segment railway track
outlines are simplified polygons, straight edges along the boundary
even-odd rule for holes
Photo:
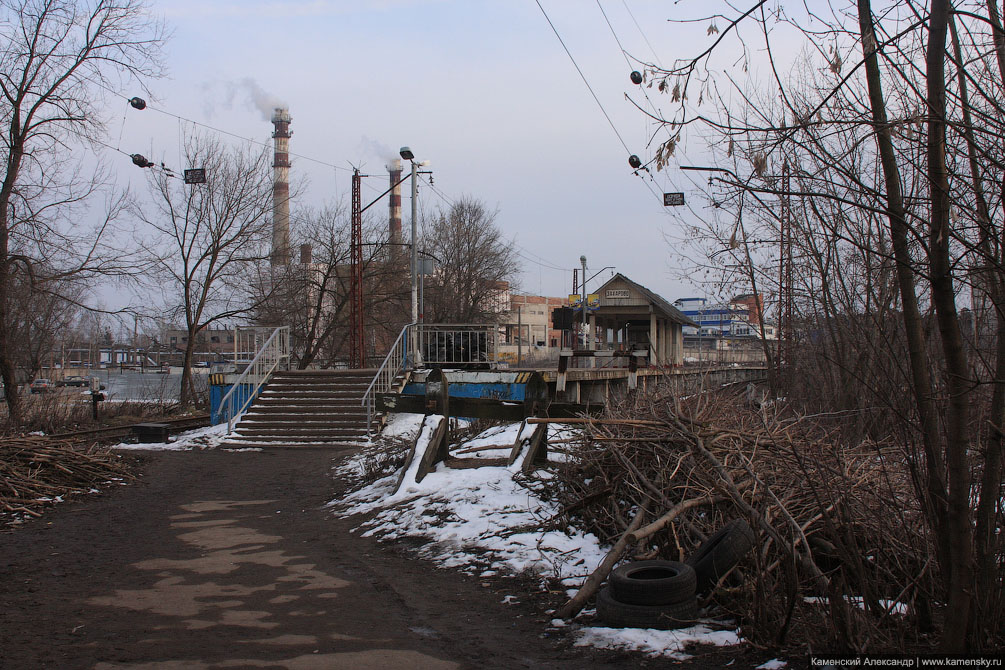
[[[210,425],[208,414],[200,414],[174,419],[157,419],[149,421],[110,427],[85,429],[49,435],[50,438],[78,441],[105,441],[116,440],[120,438],[130,437],[133,433],[133,427],[142,423],[155,423],[166,424],[172,434]]]

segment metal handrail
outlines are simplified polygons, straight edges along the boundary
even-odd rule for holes
[[[290,326],[283,326],[275,329],[242,373],[233,383],[221,402],[220,413],[227,417],[228,433],[233,432],[236,421],[245,413],[261,387],[278,367],[283,359],[290,360]],[[256,378],[250,393],[244,398],[239,407],[235,408],[238,397],[237,390],[252,377]]]
[[[371,429],[375,394],[389,391],[393,381],[397,375],[408,367],[408,330],[417,324],[407,324],[402,329],[367,389],[360,404],[365,407],[367,412],[367,431],[369,436]],[[401,361],[392,368],[392,363],[395,359]]]

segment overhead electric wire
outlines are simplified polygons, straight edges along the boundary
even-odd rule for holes
[[[541,4],[540,0],[534,0],[546,19],[583,81],[617,137],[628,154],[632,153],[595,92],[582,70],[573,56],[545,10]]]
[[[253,144],[267,148],[272,147],[270,143],[258,141],[232,132],[190,119],[166,110],[158,108],[147,103],[146,108],[164,115],[219,133]],[[287,153],[292,156],[338,170],[352,171],[351,169],[295,152],[288,151]],[[131,98],[117,91],[94,79],[88,78],[88,80],[112,94],[122,98],[128,102]]]
[[[515,253],[526,261],[544,268],[564,272],[571,272],[571,269],[562,267],[538,255],[514,241],[513,244]],[[444,193],[432,183],[424,177],[420,175],[420,179],[441,199],[447,204],[452,207],[456,205],[456,202]]]
[[[629,67],[633,67],[630,58],[600,1],[596,0],[597,5],[601,12],[610,30],[612,35]],[[650,159],[644,166],[644,170],[648,176],[648,181],[637,169],[635,172],[662,206],[662,196],[654,190],[653,186],[650,182],[655,183],[655,178],[648,168],[656,159]],[[624,6],[639,32],[653,54],[654,58],[654,65],[663,69],[658,55],[625,1],[623,0]],[[662,110],[653,102],[645,88],[641,87],[642,92],[650,107],[658,112],[662,118]],[[688,180],[694,188],[701,189],[696,180],[689,174],[685,174],[684,178]],[[692,215],[700,219],[699,215],[689,201],[684,204]],[[675,147],[690,163],[691,161],[683,147]],[[662,127],[668,135],[672,135],[664,122]],[[664,212],[669,216],[670,212]]]
[[[646,43],[649,47],[654,56],[654,62],[658,62],[659,58],[656,52],[639,23],[634,16],[627,3],[627,0],[622,0],[625,8]]]

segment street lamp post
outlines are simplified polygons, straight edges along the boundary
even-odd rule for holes
[[[417,265],[417,164],[414,160],[414,153],[406,146],[400,149],[400,156],[404,159],[409,161],[411,166],[411,283],[411,323],[418,323]]]
[[[581,289],[582,293],[581,303],[583,332],[584,336],[584,349],[589,350],[590,346],[588,327],[587,302],[587,292],[586,288],[587,282],[587,259],[585,255],[581,255],[580,259],[582,266],[582,274],[583,280]]]

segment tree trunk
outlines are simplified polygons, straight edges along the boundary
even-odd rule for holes
[[[190,405],[194,402],[194,387],[192,375],[192,368],[195,346],[195,341],[198,330],[194,334],[190,328],[183,359],[181,384],[180,393],[180,404],[184,407]]]
[[[870,104],[886,189],[887,211],[902,307],[902,318],[908,345],[912,386],[921,427],[921,432],[926,464],[926,488],[923,499],[934,533],[940,565],[946,571],[950,570],[950,554],[949,539],[944,530],[947,525],[948,508],[946,502],[945,468],[943,463],[937,417],[926,351],[927,344],[915,286],[915,276],[912,266],[899,169],[886,112],[879,61],[877,55],[878,47],[873,22],[870,0],[858,0],[858,10]]]
[[[1005,426],[1005,385],[994,382],[989,415],[989,433],[986,444],[974,534],[974,564],[977,578],[973,613],[986,629],[995,629],[1001,624],[1000,603],[1002,592],[997,576],[997,550],[995,532],[1002,471],[1003,430]],[[950,18],[950,28],[956,65],[963,120],[962,132],[966,142],[979,228],[978,257],[972,282],[975,288],[988,296],[996,314],[996,353],[995,380],[1005,380],[1005,291],[997,268],[1001,265],[991,246],[993,227],[983,184],[973,128],[967,80],[963,68],[963,58],[955,22]],[[1005,44],[996,5],[990,0],[988,6],[1001,80],[1005,84]],[[978,309],[973,305],[972,312],[975,346],[978,334]]]
[[[947,607],[948,613],[941,647],[944,652],[961,653],[967,650],[966,643],[973,583],[971,519],[969,499],[970,493],[970,475],[968,466],[970,389],[971,383],[956,306],[950,254],[950,194],[946,162],[945,81],[945,54],[950,5],[949,0],[932,0],[930,13],[926,71],[927,78],[928,130],[927,153],[931,203],[931,225],[929,233],[929,258],[931,294],[945,359],[947,390],[949,394],[946,428],[946,463],[949,487],[948,526],[944,534],[949,544]]]

